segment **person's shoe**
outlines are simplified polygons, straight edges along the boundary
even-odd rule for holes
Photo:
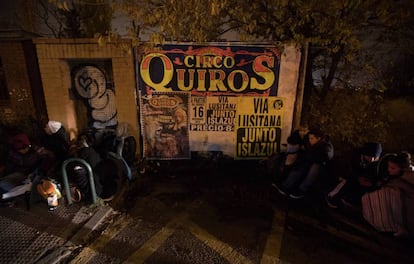
[[[50,206],[49,208],[49,212],[55,212],[57,210],[58,206]]]
[[[297,190],[289,194],[289,197],[295,199],[302,199],[305,195],[305,193],[304,192],[300,190]]]
[[[335,209],[339,207],[339,203],[338,200],[333,197],[327,195],[326,197],[325,195],[325,200],[328,206]]]
[[[404,238],[409,236],[409,233],[406,228],[402,227],[398,228],[398,231],[393,234],[394,237],[399,238]]]
[[[116,195],[111,195],[111,196],[103,198],[101,199],[105,202],[108,202],[113,200],[115,196]]]
[[[287,192],[280,186],[279,187],[276,183],[272,183],[272,187],[273,187],[281,194],[285,196],[287,196]]]

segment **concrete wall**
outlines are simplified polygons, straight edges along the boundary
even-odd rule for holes
[[[99,45],[96,39],[46,39],[40,38],[34,40],[36,47],[48,116],[50,120],[58,120],[67,128],[73,138],[83,129],[81,120],[85,120],[85,117],[78,116],[75,107],[75,100],[70,91],[72,84],[70,68],[70,61],[76,60],[89,61],[100,59],[111,60],[113,73],[113,81],[117,111],[117,118],[118,122],[125,122],[131,125],[131,133],[138,139],[138,133],[139,129],[137,116],[135,68],[132,53],[127,51],[131,46],[129,41],[125,40],[115,43],[110,43]]]

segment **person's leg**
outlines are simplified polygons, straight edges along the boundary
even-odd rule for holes
[[[347,205],[348,206],[357,206],[361,205],[361,199],[364,194],[368,192],[367,188],[364,187],[359,184],[357,180],[354,181],[350,179],[349,184],[346,184],[347,189],[343,191],[341,197],[341,201]]]
[[[339,178],[339,181],[334,188],[329,191],[325,197],[325,201],[326,200],[328,206],[332,208],[337,208],[342,205],[341,199],[342,195],[342,194],[346,189],[346,185],[348,184],[347,180],[343,178]]]
[[[303,178],[306,171],[306,167],[304,166],[300,166],[292,169],[287,176],[287,178],[283,181],[282,186],[283,189],[289,192],[295,189]]]
[[[317,163],[313,163],[310,167],[306,175],[306,176],[302,182],[299,187],[299,190],[305,193],[308,192],[311,188],[315,186],[315,185],[319,180],[323,169],[323,165]]]
[[[0,201],[2,206],[6,205],[10,207],[14,205],[14,197],[18,196],[22,194],[30,188],[30,182],[25,182],[25,180],[28,180],[28,176],[24,173],[19,172],[15,172],[15,173],[10,174],[1,179],[0,184]]]
[[[0,191],[1,189],[3,193],[6,192],[7,192],[17,186],[22,184],[22,183],[27,177],[27,175],[23,173],[19,172],[16,172],[9,174],[4,177],[0,180]]]
[[[270,176],[272,184],[273,183],[280,183],[283,181],[285,173],[285,167],[284,162],[286,157],[286,153],[281,153],[273,155],[269,158],[267,166],[267,172]]]
[[[32,180],[32,185],[27,206],[29,210],[31,206],[32,205],[38,202],[42,201],[42,197],[37,190],[37,185],[41,182],[42,178],[42,175],[36,173],[32,176],[34,177]]]
[[[298,187],[292,190],[289,196],[292,198],[297,199],[303,198],[312,186],[313,187],[320,177],[321,168],[322,168],[320,164],[314,163],[315,164],[311,164],[308,170],[304,170],[302,174],[303,176],[300,178],[298,178]]]

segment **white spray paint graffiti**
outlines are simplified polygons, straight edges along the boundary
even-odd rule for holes
[[[114,90],[107,89],[106,76],[100,69],[94,66],[84,66],[77,70],[74,75],[74,85],[77,92],[82,98],[86,99],[90,107],[91,115],[93,123],[92,127],[99,129],[117,125],[117,113]]]

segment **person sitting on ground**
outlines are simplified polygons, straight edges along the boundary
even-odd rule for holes
[[[380,189],[367,193],[362,196],[362,213],[365,220],[377,230],[381,232],[393,233],[395,237],[406,237],[410,235],[414,235],[414,207],[412,206],[414,203],[414,173],[411,169],[410,164],[410,155],[406,151],[401,153],[388,156],[386,161],[387,167],[387,180]]]
[[[91,141],[87,135],[82,134],[78,136],[78,140],[70,147],[70,157],[75,158],[81,159],[85,161],[89,164],[92,171],[95,187],[96,195],[100,196],[102,192],[102,185],[98,175],[95,170],[96,166],[102,161],[102,159],[98,152],[91,146]],[[79,196],[78,199],[87,200],[91,199],[92,197],[88,171],[84,164],[77,161],[74,161],[67,164],[66,170],[68,175],[69,181],[75,185],[79,192]]]
[[[302,151],[308,148],[309,146],[309,127],[307,123],[300,125],[298,129],[292,132],[290,136],[287,138],[287,142],[286,157],[284,162],[284,166],[287,167],[292,166],[296,161],[298,157],[300,151]]]
[[[0,194],[2,195],[10,191],[16,187],[23,184],[24,182],[34,180],[29,178],[29,176],[36,171],[40,175],[45,175],[50,168],[50,154],[44,148],[40,148],[32,145],[27,134],[19,132],[11,137],[11,148],[8,153],[5,164],[4,173],[5,176],[0,179]]]
[[[98,152],[93,148],[91,138],[85,135],[80,135],[76,146],[71,153],[72,157],[83,159],[89,164],[92,170],[94,180],[96,195],[103,199],[104,201],[108,201],[112,199],[117,187],[116,181],[122,176],[122,167],[119,160],[108,158],[102,158]],[[88,172],[85,166],[79,162],[75,161],[68,164],[67,169],[70,180],[78,187],[83,200],[89,200],[92,194],[91,192]]]
[[[287,176],[287,178],[283,181],[281,185],[275,184],[274,185],[281,194],[285,195],[289,194],[289,197],[296,199],[303,198],[319,181],[323,171],[328,162],[333,158],[333,146],[329,141],[329,140],[320,129],[313,129],[308,132],[308,137],[309,147],[304,152],[302,156],[295,163],[292,169]]]
[[[271,178],[272,184],[275,184],[275,182],[280,182],[285,179],[287,175],[302,152],[309,146],[308,141],[308,137],[309,127],[307,123],[304,123],[299,126],[300,127],[291,133],[287,139],[286,151],[278,154],[274,154],[266,160],[266,166],[267,172]]]
[[[382,147],[380,143],[376,142],[366,142],[358,151],[356,155],[352,159],[352,170],[346,179],[341,178],[336,187],[328,193],[326,200],[329,207],[333,208],[337,208],[343,205],[344,203],[351,206],[360,204],[360,200],[363,194],[377,189],[381,185],[384,180],[384,176],[378,173],[378,164],[382,151]]]

